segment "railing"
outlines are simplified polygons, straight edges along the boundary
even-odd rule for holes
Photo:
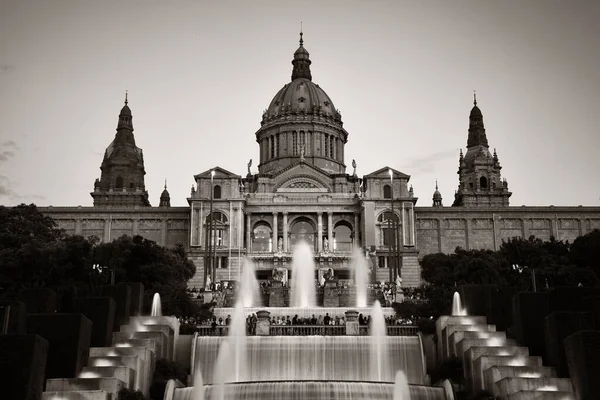
[[[346,336],[346,325],[271,325],[269,330],[270,336]],[[387,325],[387,336],[416,336],[418,333],[418,326]],[[204,325],[200,325],[196,327],[199,336],[227,336],[229,327],[220,325],[215,327]],[[359,328],[359,336],[369,336],[370,332],[369,327],[362,324]],[[245,333],[250,336],[250,331]]]
[[[346,329],[345,325],[270,325],[270,336],[312,336],[316,335],[325,336],[341,336],[346,335]]]

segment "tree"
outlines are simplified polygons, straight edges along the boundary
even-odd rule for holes
[[[101,244],[96,247],[94,259],[96,263],[115,270],[115,282],[123,282],[138,281],[143,283],[147,293],[160,293],[164,312],[172,315],[189,316],[195,316],[197,308],[186,293],[187,281],[194,276],[196,269],[192,261],[188,259],[183,245],[178,245],[172,249],[166,248],[140,236],[123,236],[110,243]]]
[[[573,263],[580,267],[590,268],[596,272],[596,274],[600,274],[600,230],[596,229],[595,230],[575,239],[571,246],[570,256]]]

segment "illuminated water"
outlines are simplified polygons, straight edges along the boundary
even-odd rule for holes
[[[402,371],[397,371],[394,385],[393,400],[411,400],[412,397],[411,392],[406,376]]]
[[[463,309],[461,298],[459,293],[458,292],[454,292],[452,303],[452,316],[467,316],[467,311],[464,307]]]
[[[292,307],[316,307],[316,290],[315,267],[314,256],[310,247],[307,243],[301,242],[295,246],[292,262],[291,303]]]
[[[244,307],[260,307],[260,301],[259,284],[256,278],[255,270],[255,266],[252,260],[245,258],[243,265],[240,286],[237,301],[241,300]]]
[[[377,381],[382,381],[385,373],[389,370],[389,364],[388,366],[389,357],[387,357],[387,329],[383,313],[379,301],[376,301],[373,308],[370,330],[371,332],[371,375],[376,379],[371,379]]]
[[[155,293],[153,297],[151,311],[151,316],[156,317],[161,317],[162,315],[162,310],[161,301],[159,293]]]
[[[358,400],[419,400],[446,400],[444,388],[413,385],[408,386],[409,397],[395,398],[395,384],[389,383],[359,382],[334,382],[312,381],[289,381],[287,382],[264,382],[242,383],[226,385],[223,393],[217,393],[218,389],[216,386],[207,386],[205,390],[206,400],[222,399],[229,400],[343,400],[351,399]],[[192,396],[191,388],[175,389],[174,400],[198,400]],[[407,393],[403,389],[402,393]]]
[[[370,369],[372,337],[367,336],[250,336],[246,338],[247,358],[247,368],[244,381],[281,381],[300,380],[357,381],[378,381],[379,376]],[[408,381],[412,384],[424,384],[423,365],[424,361],[419,338],[415,336],[387,336],[382,344],[389,350],[382,355],[382,364],[390,367],[381,372],[381,381],[390,383],[394,382],[396,370],[401,370],[406,373]],[[196,343],[196,365],[205,373],[203,377],[206,384],[217,383],[213,371],[221,345],[225,338],[219,337],[199,336]],[[230,364],[229,371],[234,370]]]
[[[356,307],[367,307],[367,285],[369,282],[368,274],[369,272],[367,264],[365,257],[359,248],[355,247],[353,252],[351,264],[351,268],[354,273],[354,279],[356,287]]]

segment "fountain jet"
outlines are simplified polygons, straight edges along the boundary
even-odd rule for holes
[[[315,268],[313,252],[307,243],[301,242],[295,246],[292,263],[292,280],[291,303],[293,307],[316,307]]]
[[[256,276],[254,263],[249,259],[247,258],[244,260],[240,285],[237,301],[242,301],[244,307],[259,307],[260,305],[259,285]]]
[[[154,317],[161,317],[162,315],[162,309],[160,295],[159,293],[155,293],[153,297],[151,311],[151,316]]]
[[[352,269],[354,272],[354,279],[356,287],[356,307],[367,307],[367,295],[368,273],[367,261],[362,253],[358,247],[355,247],[353,252],[352,259]]]
[[[467,316],[467,309],[463,308],[460,295],[458,292],[454,292],[452,303],[452,316]]]
[[[373,381],[382,381],[388,370],[387,333],[387,329],[382,309],[379,301],[377,300],[374,305],[370,329],[371,329],[371,376],[373,376]]]
[[[411,400],[410,390],[407,379],[406,374],[402,371],[398,370],[396,374],[395,379],[393,395],[393,400]]]

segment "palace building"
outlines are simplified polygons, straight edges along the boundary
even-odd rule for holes
[[[378,281],[395,280],[399,274],[405,287],[421,285],[419,261],[425,254],[440,252],[451,253],[458,246],[467,249],[498,249],[503,239],[531,236],[572,240],[600,226],[600,207],[510,207],[508,182],[502,176],[498,154],[489,147],[482,112],[475,101],[470,112],[466,152],[459,151],[458,186],[453,201],[445,206],[436,185],[432,199],[419,202],[410,185],[410,175],[385,167],[359,178],[354,160],[350,174],[344,149],[349,137],[340,113],[324,90],[312,80],[311,61],[300,34],[300,44],[293,57],[291,81],[276,93],[263,115],[256,136],[258,147],[258,172],[252,173],[252,159],[245,174],[237,174],[218,166],[197,174],[188,199],[189,207],[171,207],[166,182],[157,207],[152,207],[144,182],[144,153],[135,144],[132,114],[126,99],[119,115],[116,136],[106,150],[92,194],[94,207],[41,207],[42,211],[56,220],[68,233],[99,237],[104,242],[124,235],[139,235],[167,246],[183,243],[197,268],[196,276],[190,281],[189,286],[202,287],[208,275],[214,281],[238,279],[244,256],[255,261],[258,279],[269,279],[274,268],[289,268],[294,245],[305,241],[312,247],[317,268],[331,268],[340,279],[350,278],[349,265],[354,247],[359,247],[372,261],[372,279]],[[207,262],[215,268],[204,269]]]

